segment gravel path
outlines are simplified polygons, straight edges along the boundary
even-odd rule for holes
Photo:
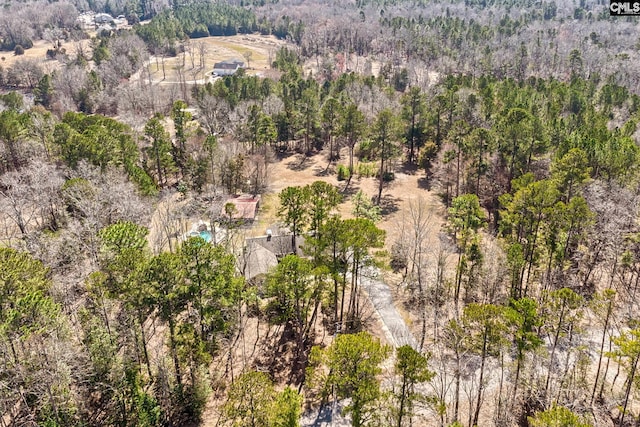
[[[376,312],[380,319],[382,328],[389,343],[395,348],[405,345],[409,345],[417,350],[418,344],[405,322],[393,303],[393,298],[389,286],[381,278],[380,269],[371,267],[365,267],[362,271],[360,279],[361,288],[366,292]]]

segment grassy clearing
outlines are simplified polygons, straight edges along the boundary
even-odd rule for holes
[[[156,83],[175,83],[179,82],[178,69],[182,67],[187,83],[197,80],[199,84],[209,81],[215,63],[226,60],[239,59],[246,63],[245,54],[250,51],[249,69],[246,70],[247,74],[256,74],[270,68],[269,57],[275,57],[275,52],[286,43],[272,36],[248,35],[235,35],[237,36],[211,37],[192,39],[187,47],[186,51],[173,58],[164,58],[164,76],[162,69],[162,58],[152,58],[149,65],[152,80]],[[204,67],[200,67],[200,47],[203,43],[205,47]]]
[[[24,59],[34,59],[42,66],[51,65],[55,65],[56,68],[60,66],[59,61],[47,59],[46,54],[47,50],[51,48],[51,43],[44,40],[35,41],[32,48],[25,50],[23,55],[15,55],[13,51],[0,51],[0,65],[4,68],[9,68],[17,61]],[[73,43],[66,43],[62,45],[67,51],[69,53],[74,53],[75,48]]]
[[[279,195],[275,193],[268,193],[261,196],[260,206],[258,216],[258,221],[251,227],[251,234],[254,236],[260,236],[266,234],[266,229],[273,225],[277,221],[277,209],[279,205]]]
[[[266,63],[267,57],[260,49],[255,49],[248,46],[235,44],[231,42],[211,40],[210,46],[211,45],[221,49],[226,49],[237,52],[240,56],[240,58],[244,58],[245,52],[251,52],[251,64],[257,63],[264,66],[269,65]]]

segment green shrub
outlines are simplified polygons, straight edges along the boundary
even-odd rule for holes
[[[361,178],[365,177],[363,178],[373,177],[377,175],[378,170],[377,165],[373,162],[360,162],[358,165],[357,170],[358,176]]]
[[[110,53],[106,45],[101,43],[101,45],[97,47],[93,50],[92,58],[96,64],[97,65],[99,65],[104,61],[108,60],[110,56]]]
[[[381,211],[380,207],[372,202],[372,199],[360,190],[354,195],[352,200],[353,204],[353,209],[352,214],[357,218],[365,218],[375,222],[379,221],[381,218]]]
[[[374,157],[374,151],[373,153],[374,148],[372,142],[366,139],[361,141],[358,145],[357,152],[359,159],[366,161]]]
[[[349,179],[350,175],[350,172],[348,167],[344,165],[340,164],[337,167],[337,177],[338,181],[343,181]]]
[[[22,45],[16,45],[14,50],[14,54],[17,55],[24,55],[25,51]]]
[[[127,23],[130,25],[134,25],[139,23],[140,21],[139,17],[138,16],[135,12],[131,12],[126,15]]]
[[[190,36],[192,38],[196,38],[209,37],[209,32],[207,26],[203,24],[198,24],[191,33]]]
[[[420,152],[418,160],[418,164],[420,168],[424,169],[427,173],[430,171],[432,162],[437,157],[438,151],[438,147],[433,141],[428,141],[423,147]]]
[[[169,45],[165,51],[165,54],[169,57],[176,57],[178,54],[178,50],[176,46],[172,45],[170,47]]]

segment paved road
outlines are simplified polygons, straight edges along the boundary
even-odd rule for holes
[[[397,348],[404,345],[409,345],[415,349],[418,349],[418,344],[415,338],[410,331],[401,315],[394,305],[390,287],[381,279],[380,269],[372,267],[364,267],[362,271],[360,279],[360,286],[367,294],[381,321],[385,335],[390,344]]]

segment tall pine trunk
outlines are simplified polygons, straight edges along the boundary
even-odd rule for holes
[[[613,306],[613,301],[610,299],[607,309],[601,342],[599,353],[598,363],[591,397],[590,402],[593,403],[599,379],[601,368],[602,360],[604,352],[604,348],[611,314]]]
[[[631,371],[627,380],[627,384],[625,392],[625,397],[621,415],[620,420],[619,427],[624,427],[624,420],[628,405],[629,398],[632,386],[634,381],[638,363],[640,356],[640,352],[638,352],[635,357],[633,362]]]
[[[173,318],[169,319],[170,343],[171,351],[175,372],[177,385],[180,386],[182,385],[182,379],[179,361],[178,357],[177,352],[175,337],[175,322]]]
[[[484,374],[485,365],[487,354],[487,344],[488,338],[486,328],[483,338],[483,344],[481,356],[481,363],[480,372],[478,393],[477,400],[472,422],[471,421],[470,426],[475,426],[478,422],[479,414],[481,405],[483,388]]]

